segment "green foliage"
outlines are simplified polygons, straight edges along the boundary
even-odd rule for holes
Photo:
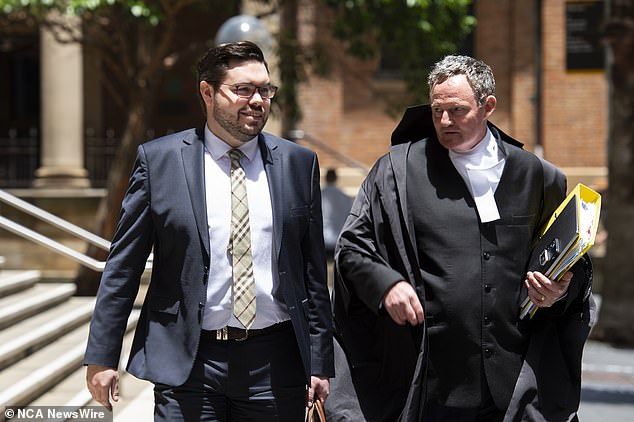
[[[476,23],[475,18],[468,13],[472,0],[324,0],[335,12],[334,35],[342,41],[350,54],[366,59],[389,56],[397,62],[401,76],[406,82],[414,101],[426,102],[428,94],[426,79],[430,66],[442,56],[458,52],[467,35],[472,31]]]
[[[465,38],[475,26],[475,18],[468,14],[472,0],[321,0],[334,11],[333,33],[344,45],[348,53],[360,58],[375,59],[379,57],[397,67],[398,73],[392,76],[406,81],[410,97],[404,101],[426,102],[428,97],[426,79],[430,65],[444,55],[458,52]],[[2,20],[2,15],[28,14],[37,20],[53,10],[80,16],[86,25],[84,35],[105,43],[107,48],[113,50],[112,63],[120,62],[121,51],[129,51],[142,44],[139,39],[144,28],[146,37],[153,32],[156,46],[161,44],[157,41],[164,32],[161,27],[166,23],[166,7],[175,4],[193,4],[212,8],[226,6],[221,1],[199,0],[167,1],[147,0],[0,0],[0,23],[13,20]],[[310,46],[299,46],[296,32],[289,27],[278,33],[280,68],[284,76],[278,101],[286,114],[296,121],[301,115],[296,97],[296,86],[306,75],[305,66],[310,66],[312,71],[320,75],[327,75],[331,63],[327,49],[318,42]],[[271,6],[271,13],[277,13],[296,2],[290,1],[259,0]],[[119,39],[128,40],[128,45],[117,49],[110,40],[114,31],[124,33]],[[139,64],[138,60],[132,58],[127,61],[128,66]],[[129,68],[120,79],[129,79]]]
[[[126,10],[130,18],[135,19],[153,26],[158,25],[161,19],[161,10],[157,6],[157,1],[129,0],[0,0],[0,11],[6,14],[21,12],[26,12],[36,16],[40,16],[51,11],[59,11],[71,15],[83,16],[87,14],[98,14],[105,11],[110,7],[117,6]]]

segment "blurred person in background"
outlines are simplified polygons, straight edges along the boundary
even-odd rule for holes
[[[326,255],[328,259],[333,259],[335,246],[342,228],[347,218],[351,208],[353,199],[342,191],[337,185],[337,172],[333,167],[327,170],[325,177],[326,185],[321,191],[322,197],[323,226]]]

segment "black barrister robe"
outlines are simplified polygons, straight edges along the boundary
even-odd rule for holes
[[[435,160],[448,160],[433,135],[433,127],[423,108],[410,108],[392,137],[393,145],[389,153],[378,161],[363,184],[342,234],[337,251],[338,272],[335,288],[335,318],[338,338],[346,354],[337,357],[339,367],[328,404],[330,420],[377,421],[420,421],[422,416],[427,387],[426,372],[429,367],[426,328],[436,329],[432,320],[423,327],[398,327],[380,307],[384,293],[394,282],[405,279],[415,287],[428,315],[442,319],[442,306],[426,295],[425,283],[430,275],[425,262],[420,262],[421,255],[408,201],[406,174],[408,156],[416,142],[428,143],[423,149],[432,152],[421,165],[433,167]],[[590,327],[590,265],[585,262],[575,267],[574,281],[566,298],[550,310],[545,311],[521,331],[514,310],[493,308],[500,324],[507,324],[505,335],[514,336],[515,346],[510,349],[494,342],[505,342],[504,335],[491,336],[492,358],[483,366],[496,405],[509,408],[508,420],[569,420],[574,417],[579,401],[581,352]],[[507,154],[507,167],[498,189],[509,189],[507,173],[512,172],[517,180],[540,184],[536,186],[514,186],[538,195],[525,205],[537,217],[526,223],[530,236],[518,240],[518,250],[528,253],[531,240],[565,195],[565,177],[555,168],[518,148],[521,144],[489,125]],[[500,271],[506,269],[505,277],[516,277],[515,291],[519,295],[527,257],[512,258],[523,262],[510,272],[508,262]],[[452,404],[468,399],[470,391],[448,397],[436,384],[429,395],[442,402]],[[480,366],[479,353],[472,365]],[[521,367],[521,374],[511,397]],[[532,177],[522,179],[525,173]]]

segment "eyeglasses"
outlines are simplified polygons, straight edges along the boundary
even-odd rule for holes
[[[270,99],[274,97],[279,87],[272,85],[257,86],[250,83],[238,83],[236,84],[220,84],[231,87],[232,92],[242,98],[251,98],[255,94],[256,90],[263,99]]]

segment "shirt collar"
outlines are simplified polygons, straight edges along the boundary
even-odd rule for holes
[[[494,139],[492,133],[488,127],[487,128],[484,136],[475,146],[468,150],[460,151],[451,150],[451,152],[458,156],[473,156],[486,154],[493,147],[491,142],[495,140]]]
[[[449,155],[454,163],[457,161],[463,163],[463,165],[474,165],[478,167],[487,167],[495,164],[504,159],[506,155],[503,149],[498,145],[497,140],[491,131],[487,128],[485,135],[480,142],[471,149],[466,151],[459,151],[449,150]]]
[[[205,125],[205,140],[204,138],[205,147],[215,161],[216,161],[225,156],[229,150],[234,149],[220,138],[211,132],[207,125]],[[258,144],[257,140],[259,135],[256,135],[254,138],[242,144],[238,149],[245,155],[249,162],[253,161],[258,150]]]

